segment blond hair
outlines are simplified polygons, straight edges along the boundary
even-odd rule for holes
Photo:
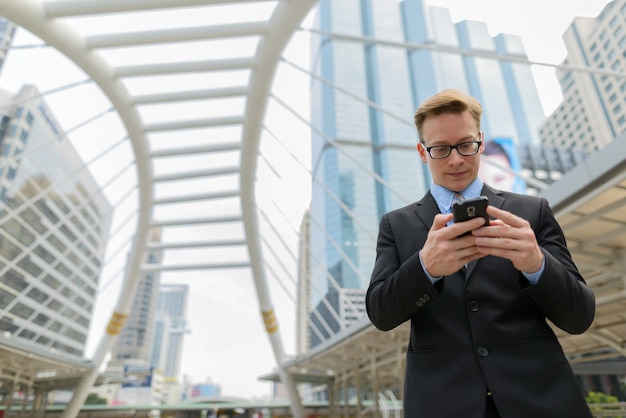
[[[480,130],[480,122],[482,114],[482,107],[478,100],[475,98],[455,89],[446,89],[428,98],[420,105],[415,114],[414,121],[418,131],[420,142],[424,142],[422,135],[422,129],[425,119],[430,116],[434,116],[446,113],[461,113],[468,110],[476,121],[477,129]]]

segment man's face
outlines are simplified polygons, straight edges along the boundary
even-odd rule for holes
[[[425,148],[438,145],[456,145],[461,143],[481,140],[476,123],[468,110],[463,112],[452,114],[446,113],[434,116],[428,116],[424,121],[422,128],[422,133],[424,144],[418,143],[417,148],[421,158],[429,167],[434,183],[453,191],[461,191],[467,188],[477,177],[480,164],[480,155],[483,151],[485,145],[481,144],[479,151],[475,154],[470,156],[462,156],[454,149],[446,159],[432,159]]]

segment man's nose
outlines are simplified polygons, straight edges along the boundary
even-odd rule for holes
[[[458,151],[457,149],[452,149],[450,154],[447,158],[451,161],[449,162],[457,163],[461,162],[464,158]]]

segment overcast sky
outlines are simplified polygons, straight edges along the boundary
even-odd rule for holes
[[[258,381],[258,376],[268,373],[276,366],[268,339],[260,319],[256,295],[249,275],[236,271],[227,271],[217,274],[213,272],[194,272],[188,315],[191,333],[186,336],[183,363],[183,373],[196,383],[210,378],[215,383],[220,384],[224,395],[244,397],[264,397],[270,395],[270,384]],[[575,16],[596,17],[608,0],[426,0],[427,4],[449,8],[454,22],[466,19],[485,21],[491,34],[505,33],[521,35],[530,60],[560,65],[566,53],[561,36]],[[294,306],[281,289],[271,288],[283,340],[288,354],[294,354]],[[560,91],[551,68],[533,68],[538,85],[538,91],[546,114],[550,113],[561,101]],[[100,302],[94,321],[95,331],[91,333],[87,355],[91,354],[101,335],[103,327],[111,312],[111,303],[103,307]],[[309,43],[298,36],[298,46],[294,49],[304,54]],[[164,275],[164,282],[176,282],[176,275]],[[41,71],[41,68],[26,68],[22,71]],[[7,76],[3,75],[2,82],[7,82]],[[114,286],[106,293],[111,296]]]

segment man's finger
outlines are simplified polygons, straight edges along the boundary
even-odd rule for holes
[[[475,230],[485,225],[484,219],[480,217],[476,217],[467,221],[461,222],[456,223],[449,228],[454,228],[458,230],[458,235],[463,234],[467,232]]]
[[[434,218],[433,224],[431,229],[436,230],[444,228],[451,219],[452,221],[452,214],[437,214]]]
[[[511,226],[516,227],[522,227],[527,225],[527,221],[515,215],[510,212],[497,208],[493,206],[489,205],[487,208],[487,212],[491,217],[502,220],[505,223]]]

